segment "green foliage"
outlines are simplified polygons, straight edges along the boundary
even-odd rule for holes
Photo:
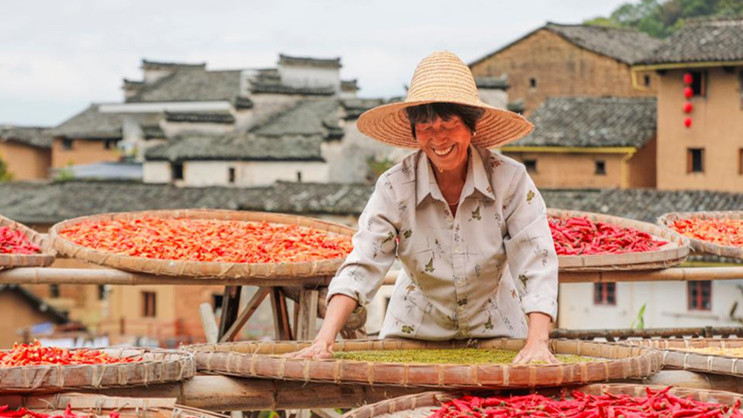
[[[370,171],[375,181],[387,170],[396,164],[390,159],[386,158],[379,160],[374,156],[369,156],[366,160]]]
[[[743,0],[641,0],[635,3],[629,2],[621,5],[613,11],[609,17],[598,17],[584,22],[585,24],[601,26],[624,28],[632,28],[658,38],[666,37],[683,26],[686,19],[700,17],[739,16],[743,14]]]
[[[67,166],[60,168],[55,179],[57,181],[68,181],[73,180],[75,179],[74,172],[72,169],[73,162],[69,162]]]
[[[7,165],[3,159],[2,160],[2,155],[0,155],[0,182],[10,181],[14,178],[12,173],[8,171],[7,166]]]
[[[639,310],[637,316],[630,326],[630,328],[634,329],[638,329],[641,330],[645,328],[644,315],[646,308],[646,303],[642,305],[642,306]]]

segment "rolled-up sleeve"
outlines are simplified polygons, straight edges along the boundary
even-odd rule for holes
[[[511,191],[506,197],[504,212],[508,234],[504,242],[509,268],[513,279],[521,282],[525,289],[522,299],[522,306],[525,313],[540,312],[550,315],[554,322],[557,314],[558,262],[546,214],[546,207],[542,197],[523,167],[520,165],[511,183]]]
[[[394,197],[394,192],[387,176],[382,174],[376,185],[375,189],[359,219],[358,230],[352,238],[353,249],[330,283],[327,300],[337,294],[342,294],[357,300],[360,308],[365,306],[374,296],[381,286],[385,276],[395,259],[396,255],[399,221],[398,203]]]

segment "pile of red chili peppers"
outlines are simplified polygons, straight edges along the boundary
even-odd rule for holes
[[[649,234],[628,227],[624,227],[602,222],[594,222],[584,217],[573,217],[563,218],[549,217],[549,223],[557,255],[587,255],[616,254],[653,251],[668,243],[666,241],[656,240]]]
[[[25,255],[32,254],[36,254],[40,252],[40,247],[29,240],[23,231],[11,228],[3,225],[0,229],[0,254],[21,254]]]
[[[0,352],[0,368],[9,367],[27,366],[48,365],[81,365],[131,363],[142,360],[138,358],[122,358],[114,357],[99,350],[81,349],[72,350],[56,347],[43,347],[40,342],[36,341],[31,344],[14,344],[13,349],[9,351],[4,351]]]
[[[679,397],[669,393],[670,387],[656,391],[647,388],[647,397],[635,397],[624,394],[591,395],[576,391],[572,392],[572,399],[564,399],[557,400],[536,394],[509,397],[490,397],[484,398],[468,396],[442,404],[441,408],[434,411],[430,418],[451,418],[455,417],[478,418],[521,417],[553,417],[580,418],[597,417],[601,418],[688,417],[706,418],[719,417],[743,417],[739,409],[740,401],[731,406],[697,401]]]
[[[25,408],[21,408],[17,411],[7,410],[9,409],[8,405],[4,405],[0,406],[0,418],[86,418],[92,416],[89,414],[77,414],[73,412],[69,403],[65,410],[62,414],[52,415],[33,411]],[[120,413],[115,411],[109,412],[109,418],[120,418]]]
[[[126,255],[158,259],[213,262],[254,263],[295,262],[340,258],[344,258],[350,253],[352,246],[350,237],[329,234],[320,230],[292,225],[237,221],[160,218],[154,217],[129,220],[105,220],[75,224],[60,231],[60,235],[82,246]]]
[[[682,219],[674,221],[671,227],[683,235],[704,241],[713,243],[724,246],[743,247],[743,219],[695,219]]]

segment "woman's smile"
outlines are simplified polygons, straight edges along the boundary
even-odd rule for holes
[[[434,153],[438,156],[445,156],[451,153],[455,146],[454,144],[450,146],[445,148],[443,147],[433,148]]]

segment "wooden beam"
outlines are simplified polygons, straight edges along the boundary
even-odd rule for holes
[[[297,341],[309,341],[313,340],[315,336],[316,320],[318,309],[318,300],[319,294],[318,290],[302,288],[300,292],[299,309],[299,324],[297,328]]]
[[[273,313],[276,338],[281,341],[294,340],[292,332],[286,300],[280,288],[271,288],[271,299],[270,297]]]
[[[264,287],[258,287],[255,293],[242,312],[238,315],[236,319],[230,327],[220,339],[220,342],[226,342],[233,341],[235,337],[258,308],[265,298],[270,292],[272,288]]]
[[[226,286],[223,296],[222,311],[221,320],[219,326],[219,330],[218,339],[221,341],[235,321],[238,313],[240,300],[241,286]]]

